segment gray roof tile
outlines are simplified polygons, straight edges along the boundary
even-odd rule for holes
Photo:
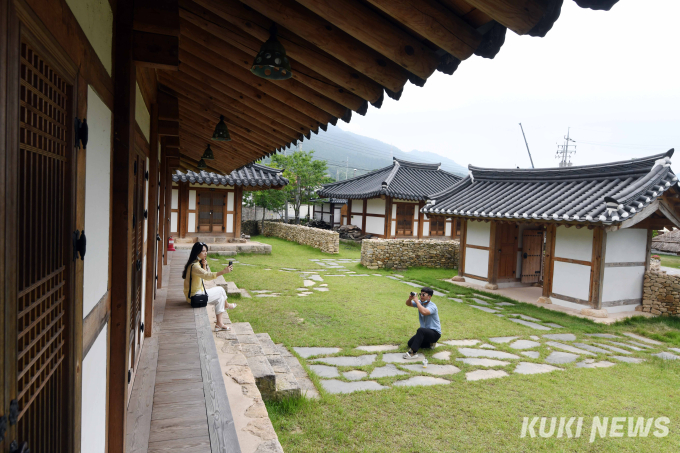
[[[289,181],[282,174],[283,170],[273,168],[254,163],[245,166],[233,171],[228,175],[218,174],[211,172],[202,171],[199,173],[189,170],[184,173],[177,169],[172,178],[174,182],[184,182],[230,186],[237,186],[261,188],[266,187],[277,187],[287,185]]]
[[[426,200],[430,194],[447,188],[461,180],[460,176],[440,170],[440,164],[432,164],[414,163],[394,158],[391,166],[385,167],[360,176],[343,181],[324,185],[317,193],[321,197],[330,197],[344,199],[362,199],[385,195],[396,198],[411,200]]]
[[[677,184],[678,179],[671,170],[670,165],[673,149],[665,153],[639,159],[595,165],[541,169],[491,169],[469,166],[470,174],[458,183],[442,191],[430,195],[428,204],[421,210],[426,213],[485,218],[518,218],[560,221],[578,221],[609,224],[627,220],[651,203],[665,191]]]

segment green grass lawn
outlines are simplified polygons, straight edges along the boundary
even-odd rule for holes
[[[662,266],[667,267],[676,268],[680,269],[680,256],[672,255],[656,255],[660,257],[661,265]]]
[[[454,363],[462,372],[445,377],[453,382],[444,386],[401,388],[333,396],[324,392],[315,375],[310,375],[323,395],[320,400],[296,404],[268,405],[269,413],[285,452],[348,451],[420,452],[425,451],[612,451],[677,451],[679,443],[680,363],[664,361],[653,357],[641,364],[617,364],[610,368],[580,369],[571,364],[559,365],[566,370],[539,375],[511,375],[505,378],[472,382],[465,381],[465,372],[474,369],[455,361],[442,362],[432,358],[433,350],[425,352],[432,363]],[[451,269],[411,269],[407,271],[369,270],[357,263],[346,264],[347,268],[358,273],[378,274],[382,277],[327,277],[333,270],[321,273],[330,290],[305,297],[296,296],[304,280],[299,273],[281,270],[287,268],[305,271],[322,268],[310,259],[360,258],[360,248],[341,244],[340,254],[331,256],[312,248],[277,239],[260,237],[256,240],[273,245],[272,255],[240,255],[231,277],[241,289],[281,292],[281,297],[241,299],[238,308],[229,313],[232,322],[250,322],[255,332],[267,332],[275,342],[288,346],[331,346],[344,348],[342,355],[358,354],[353,348],[360,345],[398,344],[402,352],[418,326],[417,310],[404,306],[412,287],[385,277],[397,273],[407,280],[469,298],[475,291],[442,281],[456,274]],[[635,318],[607,326],[528,304],[516,303],[511,311],[562,325],[564,331],[576,334],[634,332],[680,347],[680,320],[667,318]],[[438,305],[443,334],[441,340],[474,338],[486,342],[489,337],[514,335],[526,338],[543,333],[436,295],[432,300]],[[589,443],[590,424],[593,416],[608,417],[670,417],[670,435],[662,438],[599,438]],[[585,417],[582,438],[520,438],[523,417]],[[384,364],[379,353],[376,363],[365,367],[343,368],[339,370],[360,369],[368,372]],[[383,385],[389,385],[398,378],[377,379]],[[442,346],[435,351],[451,350],[456,357],[456,347]],[[542,360],[522,357],[522,361],[543,363]],[[497,349],[517,353],[501,343]],[[226,265],[228,257],[218,257]],[[213,260],[213,270],[221,267]],[[541,359],[549,352],[541,350]]]

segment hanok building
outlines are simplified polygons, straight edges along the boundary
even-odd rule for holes
[[[420,209],[424,206],[429,194],[444,190],[460,181],[462,177],[440,170],[440,164],[413,163],[394,158],[392,165],[346,180],[324,185],[322,189],[317,191],[319,196],[348,200],[346,218],[342,217],[342,225],[350,224],[361,228],[363,234],[370,234],[382,238],[458,238],[459,229],[457,222],[438,216],[432,219],[420,214]]]
[[[112,453],[168,450],[176,445],[209,451],[239,451],[238,438],[219,366],[206,310],[189,310],[179,290],[181,262],[170,261],[167,245],[172,226],[172,174],[184,162],[200,163],[208,142],[214,147],[214,171],[224,175],[292,145],[340,121],[350,122],[353,113],[366,115],[369,103],[380,109],[385,95],[398,100],[408,82],[421,87],[436,70],[451,75],[463,61],[474,55],[492,59],[503,44],[507,28],[520,35],[545,36],[557,18],[563,0],[470,0],[409,2],[337,0],[219,0],[163,0],[0,0],[0,192],[0,246],[4,260],[0,277],[0,329],[4,335],[0,352],[0,451],[8,452],[12,444],[41,453]],[[187,347],[178,361],[169,357],[168,338],[174,338],[173,329],[187,331]],[[616,0],[576,0],[579,6],[608,10]],[[192,391],[185,391],[183,376],[192,374]],[[191,426],[182,416],[191,405]],[[167,420],[151,415],[163,410]]]
[[[319,199],[311,200],[313,204],[312,219],[321,220],[329,224],[333,227],[337,227],[346,224],[347,212],[347,200],[334,198]]]
[[[257,164],[250,164],[225,175],[205,171],[195,172],[191,170],[182,171],[176,170],[172,177],[173,184],[171,200],[170,230],[172,235],[183,238],[194,233],[215,234],[229,238],[241,236],[241,219],[243,192],[273,189],[279,190],[289,183],[282,175],[283,170],[281,170]]]
[[[673,229],[672,231],[668,231],[664,233],[660,231],[659,234],[652,239],[652,253],[680,255],[680,229]]]
[[[452,217],[462,221],[459,276],[485,282],[490,290],[505,286],[532,285],[542,281],[542,297],[549,297],[553,303],[574,308],[595,308],[615,312],[632,310],[642,302],[644,272],[648,269],[653,230],[680,224],[678,179],[670,169],[671,152],[627,161],[585,166],[541,169],[489,169],[469,166],[470,175],[446,191],[434,195],[422,211],[433,217]]]

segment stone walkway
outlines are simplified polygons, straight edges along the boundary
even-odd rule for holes
[[[309,369],[319,377],[322,386],[328,393],[349,393],[366,390],[385,390],[391,387],[439,385],[510,377],[514,374],[529,375],[559,371],[570,372],[578,368],[598,368],[615,366],[619,363],[639,363],[656,357],[666,360],[680,360],[680,348],[669,348],[662,343],[630,333],[620,335],[604,334],[577,334],[561,332],[536,335],[522,336],[493,337],[486,339],[467,339],[442,341],[438,344],[435,352],[431,350],[422,350],[418,360],[403,359],[403,352],[392,352],[399,348],[394,345],[372,345],[356,347],[351,353],[361,352],[366,354],[347,356],[348,350],[328,347],[294,347],[295,353],[307,362]],[[453,377],[459,373],[464,373],[464,380]],[[425,367],[422,361],[425,357],[429,361]]]

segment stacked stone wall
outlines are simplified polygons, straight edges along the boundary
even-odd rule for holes
[[[459,240],[398,239],[364,239],[362,243],[361,256],[361,264],[370,269],[388,268],[403,269],[414,267],[443,268],[457,268],[459,252]]]
[[[287,240],[311,246],[320,250],[325,253],[335,254],[339,253],[339,234],[333,231],[314,228],[298,225],[293,225],[276,222],[269,222],[265,221],[263,234],[266,236],[275,236]]]
[[[680,275],[670,275],[665,272],[660,270],[657,266],[651,265],[650,270],[645,273],[644,281],[643,304],[637,310],[663,316],[676,316],[680,315]]]

